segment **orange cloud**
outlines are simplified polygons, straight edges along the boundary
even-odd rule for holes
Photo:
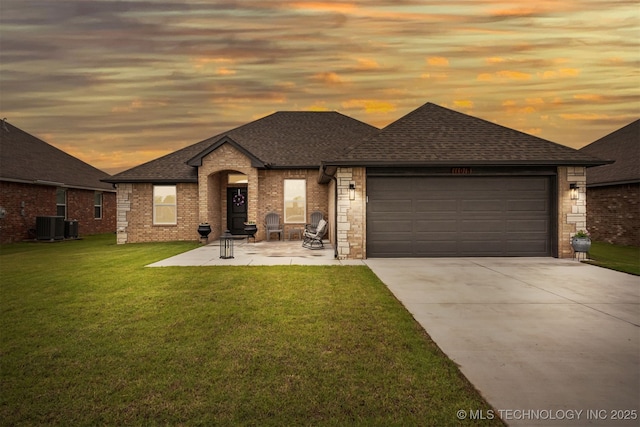
[[[601,95],[595,94],[578,94],[573,96],[574,100],[575,99],[592,102],[598,102],[603,100],[605,98]]]
[[[327,107],[325,102],[317,102],[313,104],[304,108],[305,111],[329,111],[331,110]]]
[[[364,109],[366,113],[383,113],[392,112],[396,110],[396,104],[384,101],[373,100],[357,99],[346,101],[341,104],[343,108],[348,109],[356,109],[354,108]]]
[[[313,76],[312,75],[312,79],[330,85],[341,84],[345,82],[343,78],[340,77],[337,73],[333,72],[321,72],[323,73],[318,73]]]
[[[233,75],[237,73],[235,72],[237,71],[226,68],[219,68],[216,70],[216,74],[219,75]]]
[[[445,67],[449,65],[449,62],[447,58],[438,56],[433,56],[435,57],[431,57],[427,58],[427,61],[428,65],[432,66]]]
[[[419,76],[423,79],[434,79],[443,80],[448,78],[449,77],[447,73],[424,73]]]
[[[473,108],[474,104],[473,101],[469,100],[454,100],[454,106],[460,108]]]
[[[506,78],[512,80],[528,80],[531,78],[531,74],[517,71],[508,70],[504,70],[502,71],[498,71],[496,74],[500,77]]]
[[[527,80],[531,79],[532,75],[528,73],[518,71],[508,70],[502,70],[494,73],[482,73],[477,76],[477,81],[492,81],[496,79],[501,80]]]
[[[490,64],[496,64],[506,62],[506,59],[501,57],[488,57],[490,58],[486,58],[485,61]]]
[[[167,102],[159,101],[151,101],[153,102],[146,101],[144,102],[139,99],[134,99],[129,105],[121,106],[116,106],[111,109],[111,113],[129,113],[137,111],[146,108],[163,107],[167,105]]]
[[[359,58],[358,60],[357,58],[358,64],[355,68],[357,70],[368,70],[379,69],[380,67],[378,63],[374,60],[363,58]]]
[[[341,13],[345,14],[350,13],[356,10],[357,6],[353,3],[339,2],[335,3],[323,2],[294,2],[287,5],[292,8],[316,12],[328,12]]]
[[[568,77],[572,77],[576,76],[580,74],[580,70],[573,68],[565,68],[558,70],[553,70],[545,71],[542,73],[538,73],[539,76],[544,79],[559,78]]]

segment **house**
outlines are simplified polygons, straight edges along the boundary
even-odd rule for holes
[[[109,175],[37,138],[5,121],[0,125],[0,243],[16,242],[37,237],[36,232],[37,217],[54,216],[61,216],[68,220],[74,220],[74,234],[78,233],[82,235],[115,232],[116,227],[116,194],[113,185],[100,181]]]
[[[614,163],[589,169],[587,176],[587,190],[588,198],[587,211],[588,229],[593,239],[621,245],[640,246],[640,119],[639,119],[601,138],[582,148],[581,152],[604,159],[614,160]]]
[[[241,223],[254,219],[259,225],[257,240],[266,238],[261,224],[267,212],[276,211],[283,220],[285,238],[290,230],[303,228],[313,211],[321,211],[330,223],[329,237],[339,258],[447,256],[572,256],[570,237],[577,229],[586,228],[585,193],[586,167],[604,164],[601,160],[582,152],[432,104],[427,103],[381,130],[335,112],[278,112],[109,178],[118,188],[118,243],[169,240],[196,240],[198,224],[205,221],[212,225],[214,239],[225,229],[242,234]],[[577,199],[571,199],[570,184],[577,184],[581,191]]]

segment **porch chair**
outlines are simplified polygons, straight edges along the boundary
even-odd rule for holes
[[[278,240],[281,240],[283,235],[283,228],[280,222],[280,218],[278,213],[271,212],[266,215],[265,220],[265,228],[268,242],[272,233],[278,233]]]
[[[311,213],[310,219],[310,223],[305,225],[305,229],[314,233],[316,231],[319,221],[323,219],[323,213],[319,211],[315,211]]]
[[[324,249],[322,238],[326,231],[328,224],[326,220],[322,219],[319,222],[315,232],[312,232],[306,229],[303,234],[303,241],[302,246],[309,249]]]

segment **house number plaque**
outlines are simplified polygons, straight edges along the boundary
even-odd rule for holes
[[[470,174],[472,173],[472,169],[467,167],[453,167],[455,168],[451,168],[451,173],[454,174]]]

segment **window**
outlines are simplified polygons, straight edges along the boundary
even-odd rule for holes
[[[159,185],[153,187],[153,223],[156,225],[173,225],[177,224],[177,208],[176,185]]]
[[[284,179],[284,223],[306,223],[306,179]]]
[[[97,193],[94,193],[94,218],[97,219],[102,219],[102,212],[103,194],[99,192],[95,192]]]
[[[57,188],[56,195],[56,215],[64,217],[66,220],[67,210],[67,194],[66,189],[62,188]]]

